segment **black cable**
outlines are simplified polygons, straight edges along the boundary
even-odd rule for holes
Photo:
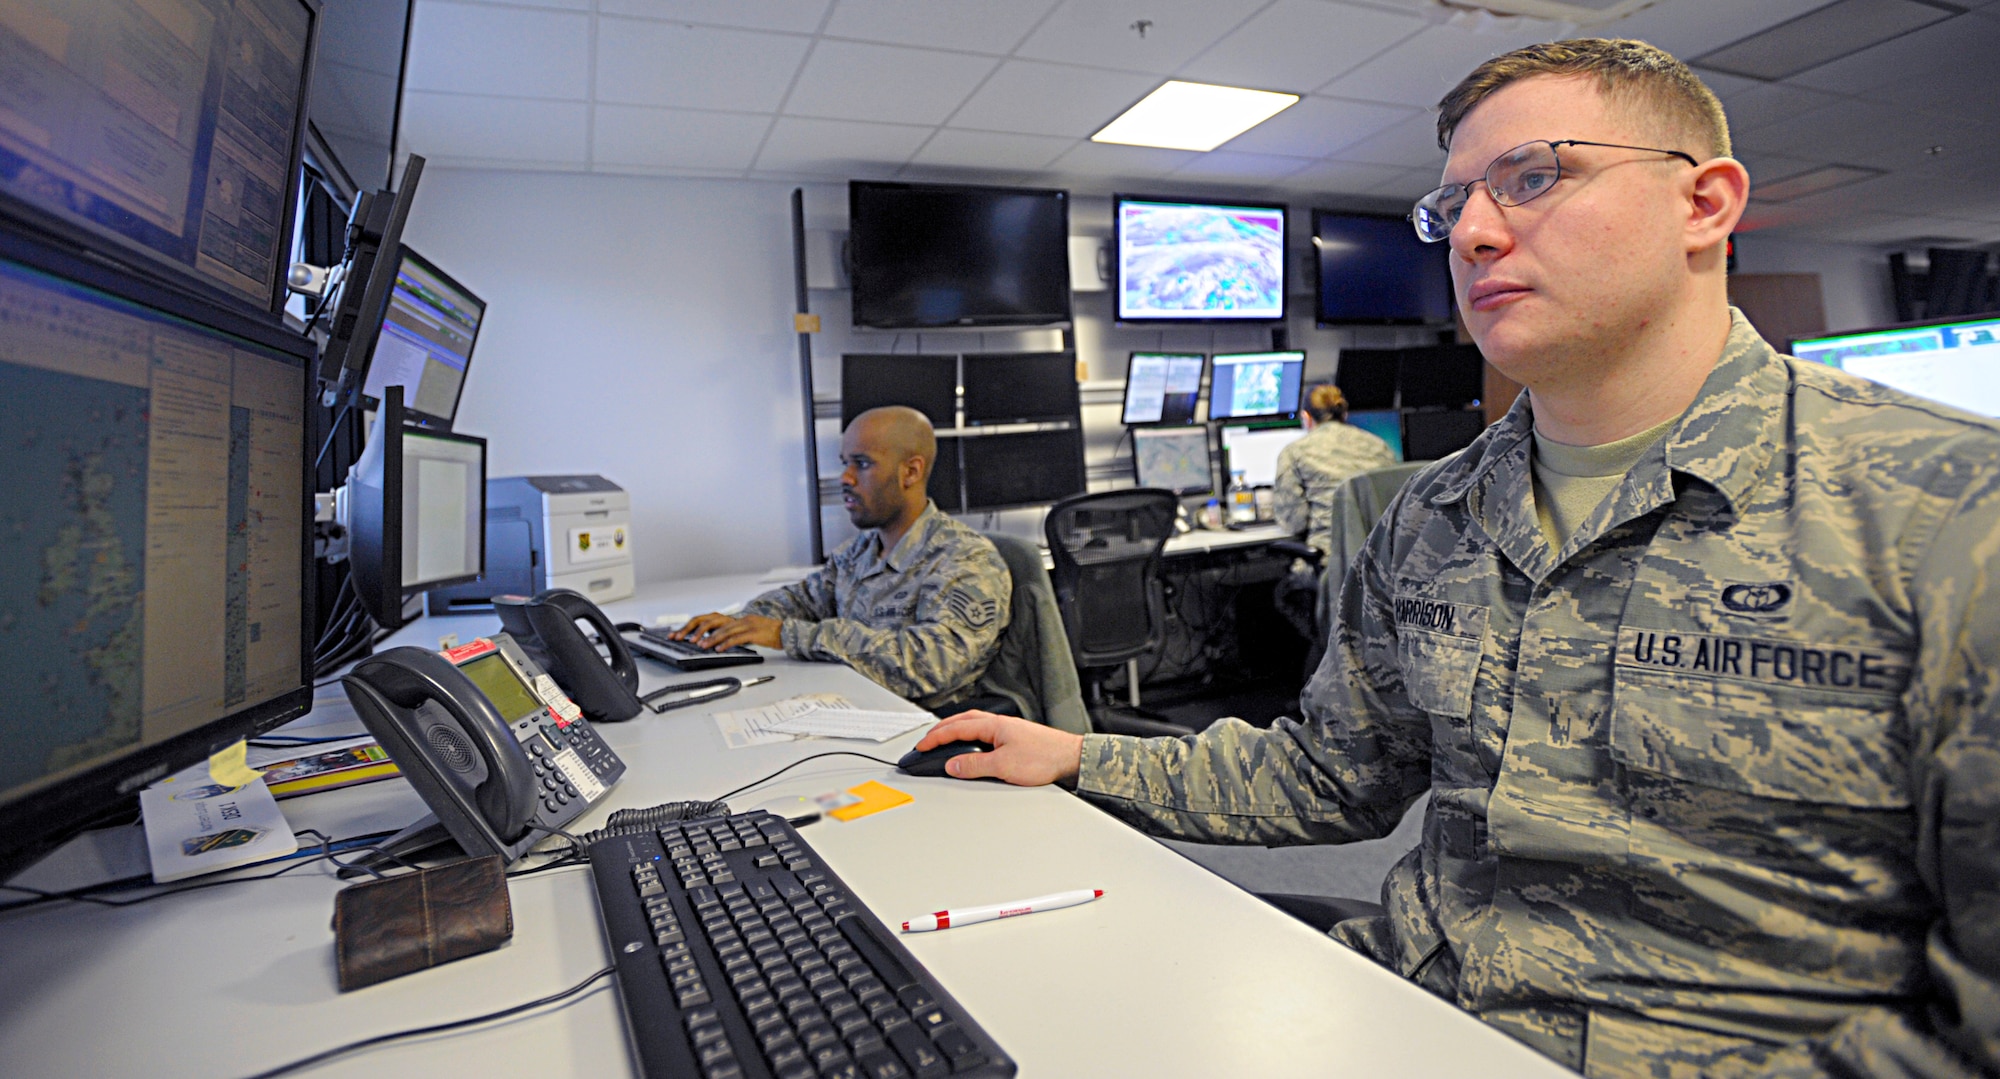
[[[505,1018],[562,1001],[580,993],[593,984],[613,974],[615,967],[606,967],[568,988],[551,995],[482,1015],[383,1034],[342,1045],[253,1075],[247,1079],[270,1079],[295,1072],[353,1052],[396,1041],[459,1029]]]
[[[0,914],[59,901],[72,901],[112,907],[127,907],[170,896],[231,884],[272,879],[321,860],[343,865],[334,855],[351,850],[379,850],[370,841],[391,836],[392,832],[381,832],[335,840],[313,829],[303,829],[293,834],[320,836],[319,854],[300,853],[284,856],[277,860],[291,860],[293,864],[269,873],[210,880],[154,892],[123,901],[106,898],[103,893],[127,890],[151,883],[151,873],[59,892],[49,892],[17,884],[0,885],[0,889],[30,893],[34,898],[0,907]]]
[[[853,756],[896,768],[896,762],[887,761],[864,753],[843,750],[818,753],[800,759],[765,776],[718,796],[712,801],[723,802],[733,796],[758,786],[800,765],[816,759],[837,756]]]
[[[322,744],[352,740],[366,735],[348,734],[346,735],[313,737],[295,736],[280,736],[247,740],[246,744],[254,748],[277,749],[301,748]]]

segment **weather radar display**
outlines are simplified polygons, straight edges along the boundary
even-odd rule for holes
[[[1122,320],[1277,320],[1284,316],[1285,278],[1285,209],[1277,206],[1241,206],[1168,202],[1121,198],[1117,202],[1118,318]]]

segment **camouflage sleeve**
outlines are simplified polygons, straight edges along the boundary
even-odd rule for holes
[[[1273,512],[1277,523],[1288,532],[1304,535],[1308,530],[1310,525],[1309,508],[1299,461],[1300,455],[1296,450],[1297,442],[1282,449],[1278,462],[1277,474],[1273,492]]]
[[[948,572],[923,581],[910,624],[894,628],[875,628],[856,620],[829,617],[808,625],[787,623],[783,632],[787,651],[798,658],[842,661],[898,695],[921,703],[939,693],[962,687],[992,655],[1011,606],[1011,578],[996,549],[968,547],[947,563]]]
[[[744,613],[774,618],[784,621],[815,622],[832,617],[836,611],[834,595],[838,571],[836,563],[830,561],[799,581],[761,594],[744,605]]]
[[[1408,701],[1398,668],[1387,568],[1402,506],[1400,495],[1375,529],[1340,591],[1339,622],[1329,652],[1301,697],[1306,722],[1284,718],[1267,730],[1231,718],[1197,734],[1176,739],[1086,735],[1077,791],[1128,822],[1154,833],[1207,842],[1284,844],[1375,839],[1392,831],[1409,805],[1429,788],[1431,732],[1428,718]]]
[[[1766,1076],[1883,1075],[1938,1077],[2000,1075],[2000,470],[1991,469],[1974,481],[1932,541],[1911,585],[1922,641],[1904,705],[1914,733],[1913,766],[1919,821],[1914,859],[1939,911],[1927,938],[1928,997],[1917,1008],[1863,1010],[1821,1038],[1789,1047],[1757,1074]]]

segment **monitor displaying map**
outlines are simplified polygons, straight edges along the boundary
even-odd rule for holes
[[[1213,489],[1207,427],[1142,427],[1133,429],[1135,477],[1141,487],[1161,488],[1181,495],[1209,493]]]
[[[1822,363],[1927,398],[1991,417],[2000,417],[2000,320],[1989,316],[1982,319],[1858,332],[1791,342],[1791,353],[1799,359]]]
[[[1306,354],[1301,351],[1219,354],[1214,357],[1210,392],[1209,419],[1216,420],[1245,417],[1287,417],[1298,413]]]
[[[1276,321],[1285,317],[1286,277],[1286,210],[1284,206],[1194,203],[1116,196],[1114,212],[1117,319],[1121,321]]]

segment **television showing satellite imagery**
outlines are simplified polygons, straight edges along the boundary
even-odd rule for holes
[[[1117,290],[1119,320],[1274,320],[1284,317],[1285,277],[1285,212],[1283,208],[1163,202],[1121,198],[1117,201]]]

